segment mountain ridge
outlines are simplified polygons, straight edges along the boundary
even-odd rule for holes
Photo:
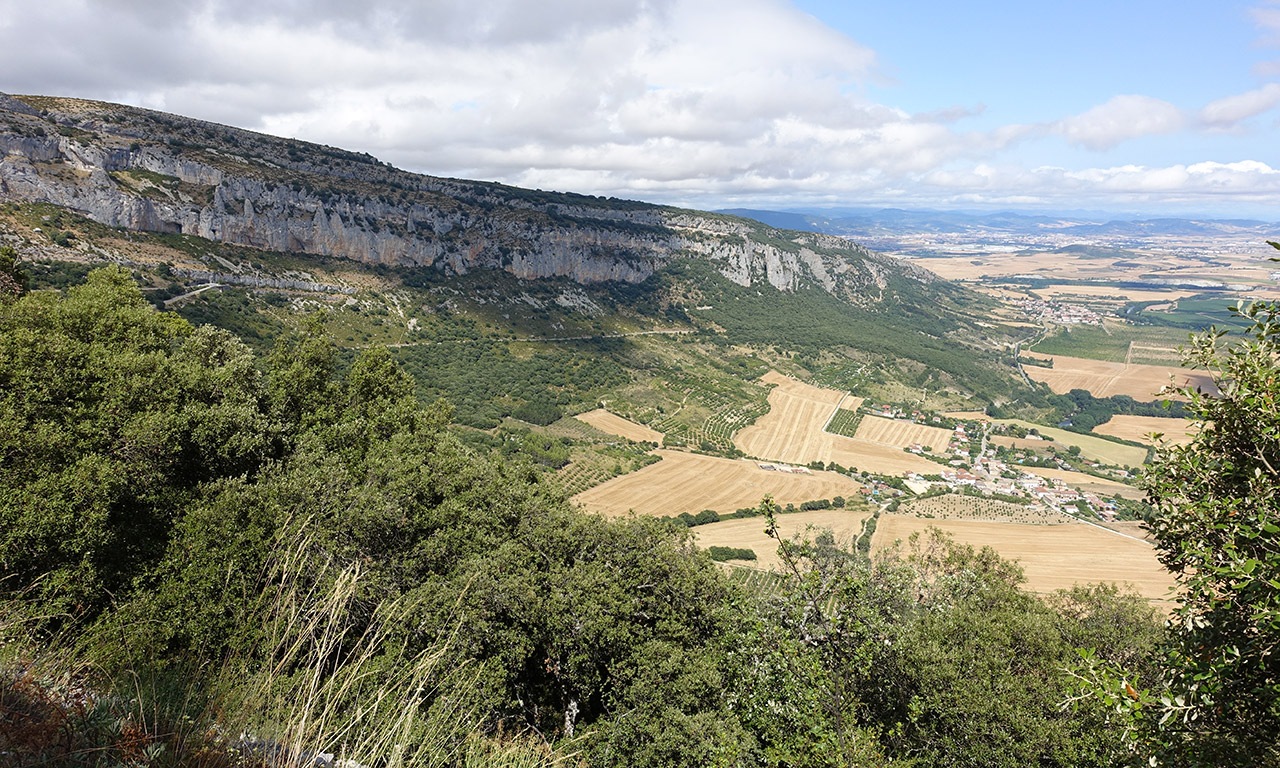
[[[709,261],[724,276],[743,287],[763,282],[786,292],[811,284],[857,305],[867,305],[897,277],[926,286],[943,282],[932,273],[827,234],[781,232],[746,219],[630,201],[521,189],[494,183],[442,178],[402,171],[367,155],[134,107],[75,99],[0,95],[0,197],[61,205],[106,225],[146,231],[189,234],[236,245],[347,258],[371,264],[435,267],[459,274],[482,268],[501,269],[523,279],[565,276],[580,283],[641,282],[678,257],[689,256]]]

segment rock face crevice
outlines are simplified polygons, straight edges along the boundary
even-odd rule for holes
[[[749,220],[587,196],[550,193],[410,173],[390,167],[369,156],[125,106],[68,99],[0,96],[0,196],[14,200],[47,202],[73,209],[103,224],[135,230],[181,233],[244,246],[346,258],[374,264],[434,267],[458,273],[497,268],[522,278],[566,277],[585,284],[609,281],[641,282],[675,258],[700,258],[738,284],[766,283],[785,292],[812,285],[857,301],[897,276],[924,283],[938,280],[933,274],[833,237],[806,233],[781,233]]]

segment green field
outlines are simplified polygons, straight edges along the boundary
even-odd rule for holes
[[[1041,354],[1078,357],[1113,362],[1125,362],[1130,350],[1130,344],[1175,349],[1188,343],[1188,330],[1170,327],[1109,323],[1105,328],[1096,326],[1077,326],[1065,327],[1031,347],[1030,351]],[[1137,350],[1131,363],[1148,362],[1138,359],[1142,350]],[[1154,364],[1172,364],[1166,356],[1162,361]]]
[[[1017,419],[1002,419],[995,422],[1005,424],[1014,424],[1029,430],[1034,429],[1043,436],[1069,447],[1074,445],[1080,448],[1082,457],[1100,463],[1117,466],[1140,466],[1146,461],[1147,451],[1144,447],[1126,445],[1095,436],[1087,435],[1053,427],[1049,427]]]
[[[1171,311],[1144,311],[1140,317],[1146,321],[1189,331],[1196,331],[1204,329],[1211,325],[1221,327],[1243,328],[1248,326],[1247,322],[1232,314],[1228,307],[1238,304],[1240,299],[1229,296],[1214,294],[1189,297],[1176,301]]]

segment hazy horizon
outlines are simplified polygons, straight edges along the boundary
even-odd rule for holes
[[[1120,216],[1276,219],[1280,201],[1280,1],[1215,3],[1083,2],[1060,8],[993,0],[965,6],[923,0],[908,7],[827,0],[558,0],[531,6],[508,0],[413,2],[386,0],[357,5],[311,0],[282,5],[213,0],[179,8],[152,1],[93,6],[74,0],[37,4],[0,0],[0,91],[114,100],[364,152],[411,171],[709,209],[787,210],[844,207],[1037,212],[1084,210]]]

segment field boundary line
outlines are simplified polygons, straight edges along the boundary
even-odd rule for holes
[[[833,410],[824,424],[822,431],[823,433],[832,434],[829,430],[830,425],[839,411],[844,401],[849,397],[849,393],[847,391],[836,404]]]
[[[1062,512],[1083,524],[1089,525],[1117,536],[1140,542],[1154,548],[1154,543],[1142,538],[1135,537],[1098,524],[1069,512]]]

